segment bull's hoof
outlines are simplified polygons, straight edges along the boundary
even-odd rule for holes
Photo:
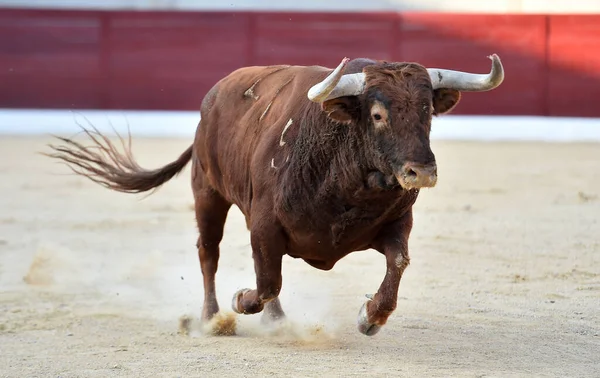
[[[378,325],[374,324],[368,322],[367,305],[368,302],[365,302],[361,308],[358,315],[358,330],[363,334],[368,336],[372,336],[378,333],[382,327]]]
[[[283,323],[287,318],[286,318],[285,314],[273,314],[269,312],[265,311],[264,310],[260,320],[261,324],[265,326],[276,325]]]
[[[239,314],[243,314],[245,313],[243,309],[241,308],[240,307],[240,301],[244,294],[247,292],[251,291],[251,289],[242,289],[237,291],[234,295],[232,301],[232,307],[233,311]]]

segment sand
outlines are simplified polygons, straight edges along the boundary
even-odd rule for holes
[[[214,336],[199,324],[203,293],[195,246],[196,234],[188,169],[149,198],[112,192],[71,174],[67,168],[35,153],[44,149],[47,138],[1,136],[0,145],[0,376],[5,377],[180,377],[290,376],[297,377],[349,376],[472,377],[585,377],[600,376],[600,144],[434,142],[440,175],[438,187],[423,191],[415,208],[415,224],[410,242],[411,262],[400,287],[398,308],[376,337],[365,337],[356,330],[356,317],[367,293],[375,292],[385,273],[384,258],[372,250],[350,255],[328,272],[317,271],[300,260],[284,258],[281,302],[289,317],[288,322],[270,330],[261,327],[259,315],[234,317],[237,336]],[[228,218],[216,286],[224,319],[231,327],[230,301],[236,289],[255,286],[248,233],[242,215],[234,208]],[[190,140],[134,138],[134,152],[145,167],[157,167],[175,159],[187,146]]]

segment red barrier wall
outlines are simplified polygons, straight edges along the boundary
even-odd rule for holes
[[[549,18],[548,55],[548,107],[552,115],[575,114],[583,116],[598,117],[600,113],[600,107],[596,103],[596,99],[600,98],[600,16],[554,16]]]
[[[600,92],[600,16],[492,15],[469,15],[418,13],[310,13],[75,11],[0,9],[0,108],[141,109],[196,110],[207,90],[220,78],[241,66],[279,63],[336,66],[343,57],[368,57],[377,59],[417,61],[427,66],[482,72],[488,72],[490,65],[486,55],[495,52],[502,58],[506,72],[505,83],[498,89],[490,92],[465,95],[455,114],[600,116],[600,108],[592,102]]]

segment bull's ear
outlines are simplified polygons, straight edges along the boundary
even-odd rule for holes
[[[357,122],[360,116],[360,104],[356,96],[346,96],[325,101],[321,104],[322,110],[326,113],[328,117],[337,122],[344,124],[349,124],[355,122]]]
[[[447,113],[451,111],[459,102],[461,97],[461,93],[457,90],[444,88],[434,90],[433,97],[434,115],[438,115]]]

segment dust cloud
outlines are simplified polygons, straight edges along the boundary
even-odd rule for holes
[[[187,255],[180,254],[175,258],[164,249],[155,249],[141,255],[138,251],[124,251],[120,253],[99,253],[86,249],[74,249],[55,243],[41,243],[37,247],[21,277],[29,290],[44,291],[55,294],[68,294],[78,297],[80,314],[91,315],[95,313],[151,318],[161,322],[172,323],[174,332],[192,337],[226,336],[271,337],[279,340],[315,342],[334,339],[337,327],[330,313],[331,294],[318,282],[304,282],[301,275],[290,274],[280,296],[287,318],[274,324],[263,324],[260,319],[261,314],[249,315],[237,315],[230,310],[231,296],[242,287],[254,288],[254,274],[250,248],[244,243],[236,249],[248,249],[234,256],[228,256],[228,245],[223,246],[221,262],[217,276],[217,294],[221,311],[210,323],[204,324],[200,319],[203,295],[202,278],[195,250],[190,248]],[[304,263],[299,260],[286,259],[284,266],[292,269]],[[231,214],[236,219],[242,214]]]

